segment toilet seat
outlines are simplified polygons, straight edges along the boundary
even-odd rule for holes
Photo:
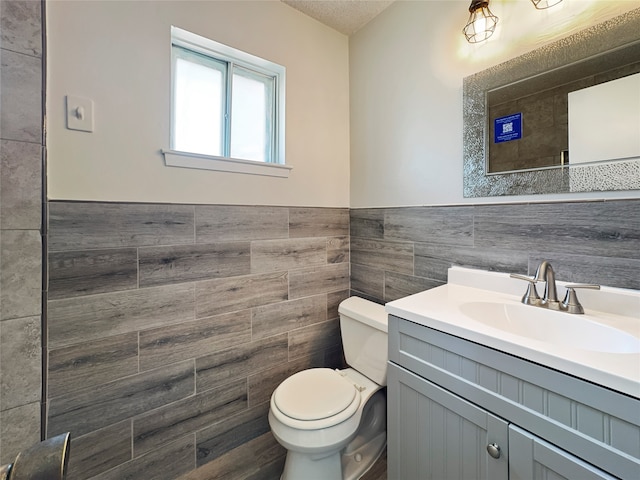
[[[309,430],[327,428],[342,422],[352,416],[360,405],[360,392],[354,384],[338,372],[325,368],[316,368],[299,372],[286,379],[277,387],[272,396],[271,401],[272,410],[275,416],[283,423],[294,428]]]

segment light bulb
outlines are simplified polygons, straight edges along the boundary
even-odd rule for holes
[[[470,16],[468,21],[463,30],[463,33],[469,43],[477,43],[486,40],[494,33],[498,19],[490,10],[488,0],[472,0],[471,4],[469,8]]]

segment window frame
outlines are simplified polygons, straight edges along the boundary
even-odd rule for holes
[[[163,149],[166,165],[170,166],[282,177],[287,177],[292,167],[285,163],[285,114],[286,68],[280,65],[176,27],[171,26],[171,102],[170,149]],[[197,153],[173,150],[174,128],[174,78],[175,74],[173,45],[191,52],[209,57],[214,61],[228,62],[230,71],[234,65],[258,74],[274,78],[273,101],[274,105],[271,161],[267,162],[234,158],[225,155],[221,156],[206,155]],[[230,131],[225,131],[223,142],[230,146]],[[231,103],[231,86],[227,84],[226,100]],[[228,76],[230,82],[232,73]]]

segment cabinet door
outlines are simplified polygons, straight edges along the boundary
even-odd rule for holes
[[[469,480],[506,480],[508,476],[508,426],[505,421],[394,364],[390,364],[388,374],[388,479],[393,480]],[[498,458],[493,458],[487,451],[488,444],[496,444],[500,449]]]
[[[572,479],[588,480],[603,479],[616,480],[614,477],[572,455],[525,431],[514,425],[509,425],[510,476],[510,480],[549,480]]]

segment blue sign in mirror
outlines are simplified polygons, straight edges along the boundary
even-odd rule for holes
[[[522,113],[517,113],[510,115],[501,117],[494,119],[494,143],[500,143],[515,140],[522,138]]]

